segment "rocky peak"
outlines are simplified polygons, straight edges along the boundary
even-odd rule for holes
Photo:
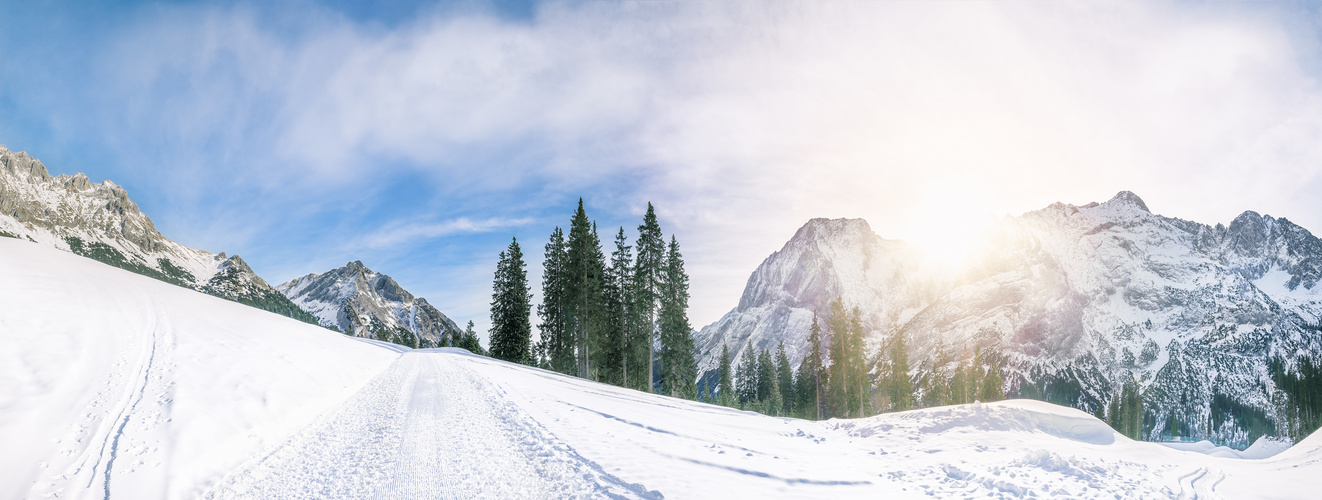
[[[423,299],[416,297],[403,288],[390,276],[372,271],[360,261],[352,261],[341,267],[318,274],[310,274],[279,285],[275,288],[295,303],[314,314],[323,326],[333,326],[348,334],[423,347],[442,345],[443,341],[459,331],[455,323]]]
[[[0,144],[0,172],[12,176],[33,179],[28,181],[49,181],[51,177],[46,168],[40,161],[30,156],[25,152],[13,152]]]
[[[834,239],[842,237],[876,237],[867,221],[860,218],[851,219],[847,218],[832,219],[824,218],[812,218],[798,230],[792,240],[811,240]]]
[[[359,259],[348,263],[341,268],[346,275],[353,275],[372,274],[372,271],[365,266]]]
[[[58,176],[57,179],[66,189],[78,191],[83,191],[91,189],[92,185],[88,177],[83,173],[78,173],[73,176],[63,175]]]
[[[1112,198],[1105,203],[1105,205],[1126,205],[1135,207],[1149,213],[1150,211],[1143,200],[1133,192],[1126,190],[1119,192]]]

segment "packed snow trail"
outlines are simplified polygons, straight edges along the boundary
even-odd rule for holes
[[[552,435],[526,413],[506,400],[503,393],[461,363],[462,354],[425,350],[406,353],[354,397],[278,447],[273,452],[231,474],[206,496],[210,498],[576,498],[586,497],[659,498],[659,494],[615,478]]]

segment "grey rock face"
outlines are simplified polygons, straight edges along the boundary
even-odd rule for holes
[[[395,340],[388,338],[405,331],[412,342],[400,342],[419,347],[432,347],[451,342],[461,332],[456,324],[424,299],[415,297],[401,287],[389,276],[371,271],[358,260],[320,274],[310,274],[275,287],[292,301],[313,314],[323,326],[334,327],[345,333],[361,337]]]
[[[723,342],[734,352],[771,347],[783,339],[796,367],[802,357],[812,310],[825,311],[824,301],[841,294],[846,305],[861,307],[873,349],[893,330],[908,338],[913,380],[950,368],[977,348],[996,353],[1004,358],[1008,394],[1037,397],[1090,410],[1113,399],[1124,381],[1136,378],[1143,388],[1150,434],[1158,437],[1172,420],[1195,435],[1240,443],[1263,430],[1263,423],[1243,415],[1259,415],[1262,421],[1279,422],[1276,391],[1268,370],[1269,359],[1278,358],[1290,365],[1307,356],[1322,358],[1322,336],[1316,328],[1322,317],[1322,243],[1307,231],[1283,219],[1246,212],[1228,226],[1211,226],[1152,214],[1138,196],[1125,191],[1106,202],[1077,206],[1060,204],[1000,221],[984,240],[982,256],[952,279],[924,277],[917,255],[901,243],[879,239],[858,222],[812,220],[754,272],[738,307],[698,334],[700,368],[713,369]],[[1231,407],[1238,417],[1223,414]]]

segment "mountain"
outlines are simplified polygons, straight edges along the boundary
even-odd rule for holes
[[[24,152],[13,152],[0,145],[0,236],[24,239],[65,250],[143,275],[308,322],[315,322],[315,318],[297,307],[263,280],[237,255],[231,257],[190,248],[164,237],[121,187],[109,180],[94,184],[83,174],[51,176],[44,165]]]
[[[997,222],[982,238],[982,254],[960,272],[925,278],[918,257],[910,247],[878,238],[862,221],[809,221],[782,250],[769,257],[752,275],[738,308],[697,334],[701,367],[712,368],[724,342],[740,353],[750,344],[759,349],[784,339],[796,365],[801,358],[811,310],[825,311],[825,301],[840,295],[846,306],[862,309],[872,355],[881,339],[896,331],[908,339],[912,381],[920,388],[980,350],[1001,361],[1007,395],[1038,398],[1091,411],[1115,398],[1125,381],[1138,381],[1145,405],[1145,430],[1151,439],[1173,432],[1243,444],[1261,434],[1283,434],[1298,438],[1306,431],[1291,428],[1299,405],[1290,393],[1322,358],[1322,241],[1290,221],[1246,211],[1227,226],[1213,226],[1152,214],[1139,196],[1123,191],[1109,201],[1078,206],[1061,203]]]
[[[321,274],[310,274],[277,286],[276,290],[288,297],[293,303],[315,315],[320,324],[355,336],[383,340],[414,347],[432,347],[452,345],[461,332],[455,323],[422,298],[416,298],[388,275],[377,273],[367,268],[358,260]]]
[[[846,297],[848,305],[860,307],[869,330],[883,331],[912,317],[927,302],[925,290],[933,284],[919,273],[920,255],[911,245],[901,241],[883,239],[874,234],[867,222],[861,219],[827,219],[817,218],[802,226],[784,247],[767,258],[750,276],[738,306],[713,324],[703,328],[695,337],[699,374],[717,369],[722,344],[729,344],[734,367],[746,353],[768,349],[774,351],[780,341],[785,343],[787,353],[796,366],[808,350],[807,334],[815,312],[824,318],[830,301],[839,296]]]
[[[37,244],[0,237],[0,385],[0,498],[487,498],[1196,498],[1310,498],[1322,485],[1316,464],[1322,459],[1322,433],[1288,448],[1264,439],[1241,453],[1200,442],[1181,449],[1130,440],[1079,410],[1028,400],[950,406],[846,420],[814,421],[773,417],[606,385],[452,349],[414,350],[344,335],[173,286]]]

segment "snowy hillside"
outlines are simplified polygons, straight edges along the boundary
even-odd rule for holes
[[[252,271],[242,259],[186,247],[163,236],[121,187],[109,181],[93,184],[84,174],[51,176],[40,161],[22,152],[12,152],[0,145],[0,236],[24,239],[68,251],[144,275],[305,321],[312,321],[311,317],[291,303]]]
[[[860,419],[813,422],[765,416],[623,389],[475,356],[456,349],[414,350],[347,336],[150,279],[30,242],[0,237],[0,305],[0,469],[0,498],[52,497],[69,498],[471,498],[621,497],[626,498],[877,498],[1066,496],[1104,498],[1307,498],[1321,488],[1322,435],[1314,435],[1289,450],[1259,461],[1200,446],[1201,453],[1128,440],[1083,412],[1039,402],[1020,401],[935,408]]]
[[[199,496],[220,475],[303,427],[310,419],[347,399],[399,355],[388,345],[352,338],[318,327],[124,271],[50,247],[9,238],[0,238],[0,305],[0,435],[5,443],[0,448],[0,498],[101,497],[108,491],[121,498],[186,498]]]
[[[880,239],[861,221],[809,221],[781,251],[769,257],[753,274],[738,307],[697,336],[702,369],[714,368],[722,342],[738,353],[750,344],[759,350],[784,339],[795,365],[802,356],[811,310],[825,311],[825,302],[838,293],[848,307],[859,306],[874,347],[881,337],[897,330],[909,338],[911,374],[916,384],[966,358],[978,347],[1003,359],[1007,392],[1091,410],[1113,399],[1126,379],[1138,379],[1146,406],[1145,429],[1151,438],[1164,434],[1173,423],[1185,433],[1245,444],[1258,435],[1282,430],[1281,400],[1270,365],[1275,359],[1286,373],[1304,357],[1322,361],[1322,284],[1322,242],[1290,221],[1246,212],[1228,226],[1210,226],[1152,214],[1136,195],[1124,191],[1108,202],[1078,206],[1059,204],[1001,221],[985,237],[984,252],[954,279],[926,278],[904,244]],[[843,229],[834,233],[817,229],[831,224]]]
[[[316,316],[320,324],[360,337],[388,340],[419,347],[433,347],[443,344],[441,339],[453,339],[461,332],[455,323],[422,298],[417,298],[401,287],[389,276],[369,270],[359,260],[320,274],[311,274],[290,281],[275,287],[294,303]]]

